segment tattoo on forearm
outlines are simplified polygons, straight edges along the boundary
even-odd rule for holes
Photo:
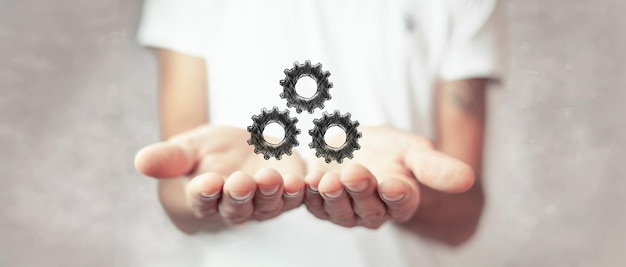
[[[465,90],[453,90],[455,91],[451,92],[453,101],[455,104],[461,108],[466,112],[471,113],[475,113],[475,107],[476,105],[474,97],[475,96],[469,95],[465,92],[462,92]]]
[[[460,82],[462,83],[448,90],[448,97],[453,104],[458,107],[463,111],[468,114],[481,117],[484,116],[485,109],[484,90],[484,83],[480,82]]]

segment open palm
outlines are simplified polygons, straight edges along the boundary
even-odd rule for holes
[[[160,179],[187,177],[186,194],[189,211],[199,219],[221,220],[228,224],[235,224],[253,220],[264,220],[275,217],[284,211],[297,207],[302,203],[304,183],[302,179],[305,167],[297,154],[283,156],[281,160],[265,160],[262,155],[254,154],[254,148],[246,143],[251,136],[246,130],[232,127],[206,125],[176,136],[167,141],[146,147],[137,154],[136,161],[137,169],[145,175]]]
[[[309,173],[304,181],[309,185],[305,198],[305,203],[310,211],[319,218],[327,220],[346,227],[361,226],[369,228],[377,228],[386,221],[391,220],[400,222],[409,220],[417,211],[420,200],[420,186],[424,185],[436,190],[446,192],[463,192],[470,188],[474,181],[473,171],[468,165],[434,150],[431,141],[414,134],[391,127],[383,126],[379,127],[359,127],[363,137],[358,141],[362,148],[354,153],[354,158],[341,164],[336,163],[326,164],[323,159],[314,159],[309,162]],[[331,137],[327,143],[338,143]],[[334,139],[343,139],[335,135]]]

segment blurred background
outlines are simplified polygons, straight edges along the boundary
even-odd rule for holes
[[[135,152],[143,146],[158,140],[156,109],[156,61],[148,51],[137,45],[135,38],[142,2],[138,0],[84,1],[75,0],[40,1],[1,0],[0,5],[0,266],[191,266],[202,249],[196,243],[200,237],[189,238],[176,231],[162,212],[157,200],[155,182],[136,173],[132,165]],[[440,248],[436,255],[442,266],[626,266],[626,136],[626,0],[574,1],[510,0],[507,7],[510,74],[504,88],[490,91],[490,112],[485,176],[488,204],[479,231],[471,241],[458,249]]]

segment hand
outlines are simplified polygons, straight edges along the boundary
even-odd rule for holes
[[[341,164],[334,162],[326,164],[323,159],[314,158],[309,164],[310,171],[305,180],[309,188],[306,193],[305,203],[310,212],[317,217],[346,227],[363,226],[369,228],[377,228],[387,221],[406,222],[414,216],[420,203],[420,186],[424,185],[434,190],[452,193],[463,192],[469,189],[474,183],[474,173],[467,164],[436,151],[430,141],[414,134],[390,127],[362,127],[358,128],[363,137],[358,140],[362,149],[355,151],[353,160],[346,160]],[[327,140],[329,144],[341,145],[343,138],[336,136]]]
[[[250,134],[245,130],[231,127],[217,126],[203,126],[174,137],[167,141],[148,146],[139,151],[135,160],[136,167],[141,173],[167,182],[169,178],[183,177],[182,181],[183,185],[161,197],[164,206],[174,221],[179,227],[196,223],[208,223],[237,224],[252,220],[266,220],[277,216],[283,212],[296,207],[302,203],[304,187],[303,177],[304,165],[295,151],[291,156],[284,155],[280,161],[274,159],[266,160],[260,155],[254,154],[254,147],[247,144]],[[189,222],[195,218],[196,222]]]

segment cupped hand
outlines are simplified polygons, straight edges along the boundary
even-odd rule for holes
[[[295,152],[290,156],[284,155],[281,160],[265,160],[262,155],[255,154],[253,146],[248,145],[247,141],[251,136],[246,130],[232,127],[206,125],[176,136],[166,141],[147,146],[138,152],[135,161],[136,168],[145,175],[160,179],[177,178],[184,177],[186,190],[179,195],[185,197],[183,208],[198,219],[222,221],[227,224],[237,224],[252,220],[265,220],[278,216],[283,212],[297,207],[302,203],[304,195],[304,185],[303,176],[305,167],[301,159]],[[278,140],[267,140],[273,142]]]
[[[412,218],[417,211],[420,203],[420,187],[425,186],[441,192],[458,193],[468,190],[474,184],[474,173],[467,164],[436,151],[429,140],[420,136],[388,126],[372,127],[361,126],[362,138],[358,139],[362,149],[355,151],[353,160],[345,160],[340,164],[333,162],[329,164],[325,163],[324,158],[312,158],[309,162],[309,172],[305,179],[308,186],[304,200],[309,211],[317,217],[345,227],[363,226],[369,228],[377,228],[387,221],[405,222]],[[328,139],[329,144],[340,146],[344,138],[338,135]]]

